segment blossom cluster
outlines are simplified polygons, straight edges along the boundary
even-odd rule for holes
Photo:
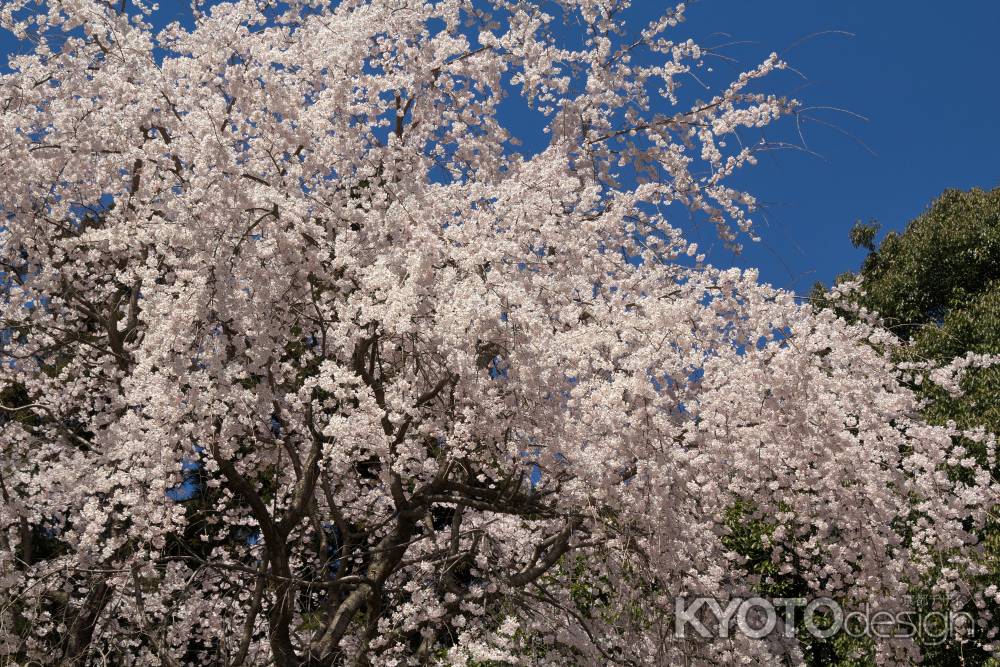
[[[686,10],[680,5],[646,27],[627,23],[628,0],[232,1],[197,10],[194,24],[155,29],[143,2],[11,0],[0,10],[0,26],[31,42],[0,76],[0,268],[3,272],[0,347],[0,660],[21,664],[204,665],[454,664],[493,661],[539,665],[774,664],[803,658],[794,640],[673,638],[675,596],[742,596],[768,582],[729,538],[743,525],[765,526],[760,542],[778,577],[836,600],[901,605],[912,587],[944,567],[943,605],[982,601],[975,537],[998,499],[988,462],[970,461],[968,475],[949,475],[958,431],[921,422],[916,399],[873,323],[848,323],[761,283],[755,272],[713,268],[671,219],[707,219],[733,245],[752,232],[753,197],[728,185],[730,175],[755,161],[738,136],[795,111],[794,102],[755,89],[784,65],[774,56],[700,100],[686,101],[683,84],[712,79],[700,69],[709,52],[675,34]],[[503,111],[516,102],[546,138],[531,151]],[[876,645],[881,661],[907,663],[919,649],[903,637]]]

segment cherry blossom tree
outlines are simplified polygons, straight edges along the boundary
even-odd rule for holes
[[[805,651],[794,635],[705,637],[675,633],[675,597],[749,595],[766,583],[728,539],[736,521],[766,524],[765,547],[777,574],[811,594],[902,610],[911,587],[934,574],[943,600],[984,602],[975,536],[997,503],[992,435],[965,431],[990,453],[983,464],[960,451],[957,428],[924,424],[909,383],[915,370],[891,362],[898,340],[865,321],[849,323],[758,282],[756,273],[710,267],[673,220],[706,219],[734,246],[752,234],[753,197],[726,184],[762,147],[738,139],[796,110],[795,102],[755,90],[781,63],[776,55],[721,86],[702,64],[707,53],[679,35],[682,5],[647,26],[628,23],[627,0],[371,0],[195,3],[193,27],[153,28],[152,5],[94,0],[7,0],[0,23],[26,46],[0,78],[0,260],[3,273],[0,432],[0,652],[5,664],[136,665],[653,665],[799,662]],[[914,642],[886,637],[871,648],[883,663],[917,659]],[[544,129],[544,146],[528,151],[519,140]],[[961,363],[927,375],[951,383]],[[680,83],[696,85],[706,99],[686,100]],[[514,102],[531,108],[519,121],[504,110]]]

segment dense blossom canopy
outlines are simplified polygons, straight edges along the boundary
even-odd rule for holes
[[[760,148],[739,143],[740,129],[764,127],[796,106],[753,89],[782,63],[776,57],[687,103],[678,85],[714,86],[700,47],[676,35],[683,6],[644,27],[623,22],[627,0],[343,0],[338,3],[233,1],[196,11],[195,27],[152,28],[147,8],[136,2],[4,1],[0,22],[29,46],[0,78],[0,259],[3,271],[0,437],[0,656],[16,664],[237,665],[423,664],[660,665],[799,661],[804,651],[793,637],[675,637],[675,596],[747,596],[765,583],[728,539],[737,523],[766,523],[765,548],[775,573],[808,594],[901,609],[911,588],[933,575],[944,606],[983,602],[975,536],[997,498],[992,438],[975,432],[990,461],[964,455],[953,427],[922,424],[907,373],[891,362],[895,338],[864,322],[851,323],[758,283],[755,273],[711,268],[669,219],[709,219],[729,244],[752,232],[752,198],[725,184]],[[908,661],[916,646],[899,638],[876,640],[874,650],[885,661]],[[526,150],[518,133],[544,128],[544,146]],[[504,107],[513,102],[532,108],[516,123]]]

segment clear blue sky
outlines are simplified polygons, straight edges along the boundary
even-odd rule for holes
[[[864,123],[845,114],[828,113],[822,116],[869,146],[875,156],[840,131],[816,124],[805,126],[806,141],[823,159],[789,151],[770,154],[744,182],[766,204],[767,221],[757,214],[762,242],[746,249],[738,264],[759,266],[764,280],[805,293],[815,280],[829,281],[838,273],[857,266],[865,253],[852,249],[846,234],[856,219],[877,219],[887,229],[900,229],[945,188],[992,188],[1000,185],[1000,36],[1000,3],[989,0],[958,0],[948,3],[916,0],[703,0],[690,4],[688,28],[705,43],[711,31],[725,31],[731,38],[756,42],[729,52],[747,63],[763,52],[784,50],[809,34],[842,29],[853,37],[835,34],[815,36],[781,55],[809,81],[786,79],[787,91],[809,105],[829,105],[847,109],[870,119]]]
[[[786,74],[774,82],[777,92],[797,97],[809,106],[837,106],[868,118],[867,123],[845,113],[827,112],[815,115],[841,129],[810,122],[803,127],[808,147],[822,157],[791,151],[770,153],[737,183],[758,196],[764,207],[756,216],[761,243],[748,243],[742,256],[736,257],[716,244],[709,257],[717,265],[759,266],[763,280],[805,294],[815,280],[830,281],[838,273],[856,267],[864,254],[850,247],[846,233],[856,219],[878,219],[886,229],[900,229],[945,188],[997,187],[1000,183],[1000,89],[997,69],[1000,65],[1000,3],[989,0],[957,0],[947,3],[918,0],[698,0],[689,3],[688,22],[679,31],[707,47],[734,41],[747,41],[724,51],[746,69],[774,50],[807,78]],[[660,0],[635,0],[634,16],[652,14],[671,4]],[[163,14],[186,13],[187,0],[162,0]],[[0,55],[12,47],[8,34],[0,35]],[[738,67],[720,60],[712,65],[719,70]]]

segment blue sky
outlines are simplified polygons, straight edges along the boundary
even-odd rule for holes
[[[850,247],[847,231],[856,219],[877,219],[885,229],[900,229],[945,188],[992,188],[1000,185],[1000,92],[996,71],[1000,63],[1000,1],[966,0],[944,3],[924,0],[703,0],[690,4],[687,28],[707,45],[711,31],[723,31],[736,39],[756,42],[729,52],[745,63],[770,50],[781,52],[802,38],[818,32],[840,30],[852,33],[853,37],[837,34],[818,35],[781,54],[809,80],[786,79],[787,91],[808,105],[833,105],[868,117],[867,123],[836,112],[822,116],[866,144],[876,155],[871,154],[851,137],[821,125],[806,125],[805,135],[810,147],[824,158],[789,151],[773,154],[745,178],[746,187],[768,205],[757,217],[761,239],[733,263],[760,266],[763,280],[802,293],[816,280],[829,281],[841,271],[856,267],[865,254]],[[713,259],[718,265],[725,254],[719,252]]]
[[[775,50],[806,78],[787,73],[770,83],[772,91],[796,97],[806,105],[838,107],[868,118],[865,122],[845,112],[817,112],[816,116],[840,129],[809,122],[802,129],[812,154],[790,150],[765,154],[759,166],[742,176],[736,183],[755,194],[764,205],[755,216],[760,243],[748,243],[739,258],[715,243],[708,256],[716,265],[758,266],[763,280],[805,294],[817,279],[828,283],[838,273],[856,267],[864,255],[850,246],[847,231],[856,219],[877,219],[885,229],[900,229],[945,188],[995,187],[1000,185],[1000,91],[995,70],[1000,63],[1000,43],[995,34],[1000,24],[1000,1],[960,0],[946,4],[925,0],[698,0],[689,3],[688,21],[679,31],[706,46],[742,41],[724,51],[738,63],[712,62],[718,70],[749,68]],[[656,0],[636,0],[633,16],[651,15],[672,3]],[[186,11],[187,1],[164,0],[160,5],[170,18]],[[8,34],[0,35],[0,55],[13,47]]]

